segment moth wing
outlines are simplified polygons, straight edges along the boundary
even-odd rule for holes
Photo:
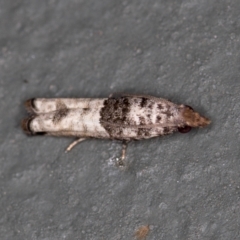
[[[161,124],[154,124],[138,125],[134,125],[122,124],[114,123],[106,121],[103,121],[102,119],[101,123],[109,125],[113,127],[120,127],[133,128],[137,129],[142,128],[146,128],[150,129],[149,128],[168,127],[176,127],[176,124],[167,123]]]
[[[171,102],[163,98],[159,98],[148,95],[142,94],[141,95],[135,94],[125,93],[117,92],[113,94],[109,94],[111,95],[108,97],[112,98],[117,97],[115,98],[122,97],[130,97],[145,98],[152,100],[155,102],[160,102],[171,103]]]

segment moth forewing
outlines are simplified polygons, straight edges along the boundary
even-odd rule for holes
[[[33,98],[31,99],[30,99],[25,102],[25,106],[29,112],[32,112],[36,114],[47,113],[55,111],[66,108],[67,109],[81,109],[94,108],[98,108],[102,106],[104,99],[92,98]]]
[[[102,124],[106,124],[110,125],[114,127],[121,127],[138,129],[139,128],[144,128],[148,129],[151,128],[166,127],[174,127],[177,125],[175,124],[170,124],[172,123],[167,124],[163,124],[161,123],[157,124],[153,124],[139,125],[133,125],[121,124],[113,123],[105,121],[101,121]]]

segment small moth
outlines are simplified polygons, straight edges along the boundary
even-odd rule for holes
[[[116,97],[111,96],[108,98],[54,98],[50,99],[42,98],[36,98],[25,101],[25,106],[31,115],[22,121],[22,128],[28,135],[40,135],[63,136],[74,137],[79,138],[67,148],[67,151],[71,150],[76,144],[88,138],[93,138],[114,139],[121,140],[125,143],[131,140],[140,140],[170,134],[176,131],[183,133],[189,132],[192,127],[206,127],[210,122],[210,120],[202,116],[187,105],[178,105],[164,99],[146,95],[123,95]],[[123,144],[122,159],[125,159],[126,144]]]

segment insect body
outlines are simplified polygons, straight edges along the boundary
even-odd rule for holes
[[[96,99],[88,98],[63,98],[51,99],[37,98],[26,101],[25,105],[27,109],[32,115],[22,121],[22,128],[27,134],[34,135],[38,135],[67,136],[80,138],[79,142],[84,139],[89,138],[95,138],[116,139],[125,141],[145,139],[168,134],[175,132],[173,131],[188,132],[193,127],[202,127],[207,126],[211,121],[201,115],[188,106],[184,105],[178,105],[164,99],[142,95],[124,95],[120,97],[113,97]]]

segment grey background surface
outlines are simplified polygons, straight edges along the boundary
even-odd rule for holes
[[[140,0],[127,1],[59,0],[40,1],[32,0],[1,0],[0,5],[0,133],[0,239],[6,240],[37,239],[51,240],[64,239],[110,240],[134,239],[134,232],[142,225],[151,225],[147,239],[158,240],[185,240],[208,239],[215,240],[240,239],[240,152],[239,148],[240,126],[240,72],[240,2],[236,0],[185,0],[146,1]],[[66,155],[64,151],[72,139],[45,137],[28,137],[20,130],[20,122],[27,114],[23,106],[24,100],[34,97],[104,97],[116,92],[147,94],[166,98],[175,102],[187,104],[212,120],[212,125],[204,129],[194,130],[187,134],[176,134],[166,137],[130,143],[127,152],[127,168],[121,171],[113,162],[120,156],[121,144],[113,141],[91,140],[83,142]]]

